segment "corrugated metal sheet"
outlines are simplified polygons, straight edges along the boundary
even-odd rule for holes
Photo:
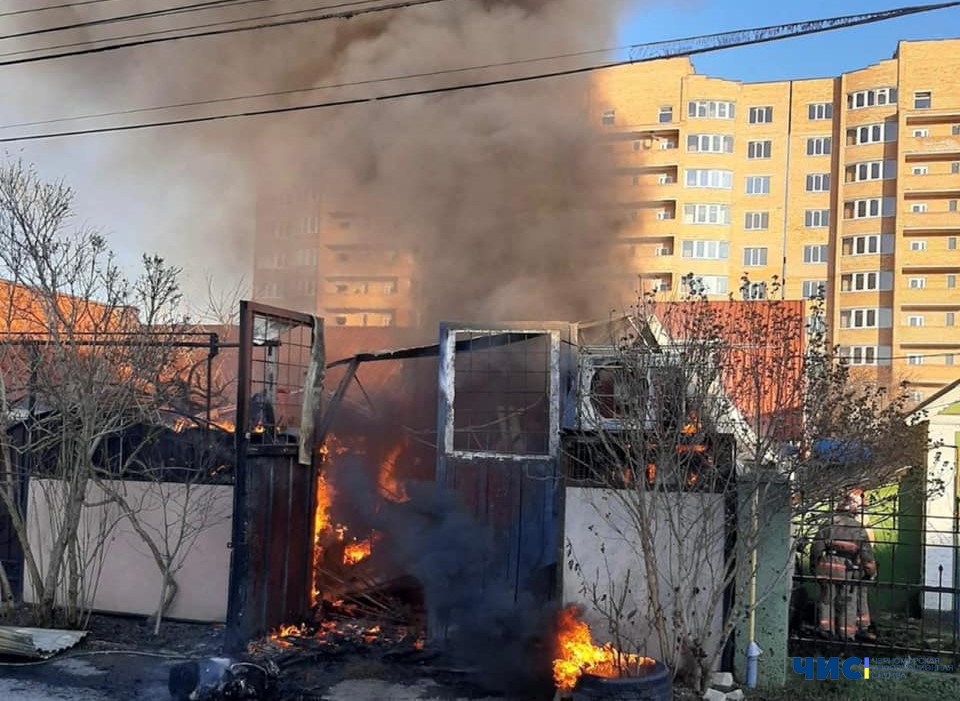
[[[7,655],[37,659],[46,659],[75,646],[87,635],[87,631],[6,626],[0,626],[0,655]]]

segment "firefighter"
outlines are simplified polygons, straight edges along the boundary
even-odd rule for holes
[[[820,599],[818,607],[818,623],[820,633],[825,636],[874,641],[867,598],[867,589],[862,583],[877,578],[877,566],[869,535],[858,516],[863,506],[863,491],[855,490],[845,496],[829,521],[818,532],[811,549],[811,568],[820,585]]]

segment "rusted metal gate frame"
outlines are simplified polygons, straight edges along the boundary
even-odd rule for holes
[[[531,463],[552,464],[552,480],[554,491],[552,502],[553,536],[556,540],[554,552],[558,564],[563,562],[562,530],[563,526],[563,509],[562,468],[560,464],[561,424],[564,409],[565,393],[571,367],[576,368],[576,352],[573,344],[576,325],[568,322],[535,322],[492,324],[472,324],[447,322],[440,325],[438,376],[439,380],[436,484],[443,489],[454,488],[451,472],[448,470],[447,459],[464,460],[474,459],[516,463],[518,468],[527,470]],[[549,445],[547,454],[522,454],[487,451],[464,451],[455,449],[453,440],[455,388],[455,363],[457,352],[469,352],[466,342],[457,340],[458,334],[486,334],[485,341],[479,341],[480,347],[498,347],[546,335],[550,341],[549,388]],[[435,642],[442,642],[446,636],[446,627],[438,612],[428,603],[428,637]],[[559,575],[550,595],[560,595]],[[516,334],[526,337],[511,340]],[[519,580],[519,560],[517,566]]]
[[[320,423],[324,369],[322,320],[311,315],[243,300],[240,304],[240,332],[236,419],[236,459],[227,616],[224,647],[228,653],[240,653],[252,637],[265,633],[268,627],[307,616],[311,604],[314,515],[316,504],[316,467],[313,463],[322,441],[316,430]],[[304,391],[313,393],[313,415],[305,423],[312,436],[301,436],[300,444],[251,445],[249,429],[254,338],[254,320],[257,314],[312,328],[311,341],[315,355],[313,359],[317,372],[313,379],[313,387],[304,387]],[[271,470],[286,470],[287,490],[285,502],[288,517],[298,512],[302,518],[295,523],[287,521],[288,536],[285,540],[282,614],[272,616],[268,609],[271,593],[266,586],[255,592],[252,574],[265,569],[273,558],[270,525],[272,513],[266,514],[266,546],[259,564],[251,561],[251,524],[257,508],[272,511],[275,502],[274,481],[269,479],[267,499],[263,503],[251,504],[249,492],[252,462],[254,467],[270,466]],[[309,464],[301,464],[301,449],[309,450]],[[296,476],[305,488],[300,490],[292,488]],[[298,584],[289,582],[293,570],[293,577],[303,580]],[[301,527],[300,533],[289,533],[296,524]],[[297,475],[296,470],[306,471],[306,475]]]

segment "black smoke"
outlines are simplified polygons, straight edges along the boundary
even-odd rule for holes
[[[472,681],[492,691],[542,690],[549,687],[554,610],[540,577],[522,583],[503,576],[507,554],[503,540],[490,526],[474,518],[456,493],[429,482],[406,482],[404,486],[409,500],[400,504],[383,500],[378,493],[375,468],[362,456],[345,456],[338,460],[330,478],[338,496],[334,510],[348,510],[352,520],[351,531],[371,529],[383,534],[374,552],[374,562],[396,569],[420,582],[428,609],[442,622],[435,633],[443,635],[443,649],[455,666],[473,670]]]

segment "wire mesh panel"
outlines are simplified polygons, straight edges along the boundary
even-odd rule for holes
[[[556,455],[559,411],[558,400],[559,334],[554,331],[491,331],[455,330],[450,333],[442,350],[446,371],[441,378],[441,390],[445,396],[446,432],[445,447],[449,453],[465,457],[473,455],[498,456],[513,458]]]
[[[313,326],[298,320],[289,319],[272,312],[253,310],[250,315],[250,334],[247,361],[249,369],[249,396],[245,397],[246,431],[252,445],[274,445],[295,443],[301,420],[304,386],[312,352]]]

